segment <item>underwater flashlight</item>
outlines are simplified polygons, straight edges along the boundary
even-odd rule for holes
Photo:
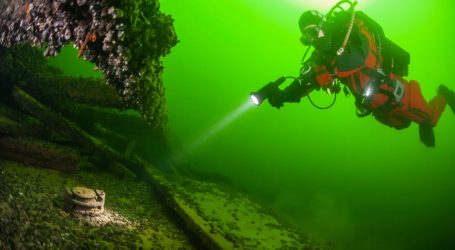
[[[268,83],[259,90],[250,94],[251,102],[257,106],[261,105],[263,101],[267,99],[270,95],[274,93],[279,86],[286,80],[286,77],[280,77],[280,78],[273,82]]]
[[[257,92],[252,92],[250,96],[252,103],[258,106],[262,103],[263,99],[260,98]]]

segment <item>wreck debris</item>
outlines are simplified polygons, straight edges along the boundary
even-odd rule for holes
[[[149,178],[149,176],[144,175],[145,171],[144,166],[116,151],[107,145],[104,144],[81,129],[73,122],[69,121],[63,116],[47,107],[19,88],[14,86],[12,97],[23,111],[38,119],[45,120],[47,121],[50,127],[62,134],[86,153],[89,153],[101,156],[106,159],[109,159],[115,162],[117,162],[126,167],[132,172],[138,176],[144,178]]]
[[[24,137],[18,137],[0,136],[0,158],[12,160],[19,162],[24,162],[31,165],[44,167],[53,169],[68,173],[75,173],[78,169],[78,165],[80,160],[80,156],[78,151],[71,148],[60,145],[47,141]]]
[[[2,52],[1,46],[11,47],[29,41],[36,46],[46,45],[45,55],[50,56],[56,55],[61,47],[71,41],[79,48],[83,57],[97,65],[103,72],[107,82],[116,89],[124,102],[123,108],[135,108],[155,127],[164,132],[167,124],[164,101],[164,90],[161,77],[162,67],[159,57],[168,53],[172,44],[176,42],[172,26],[172,19],[158,12],[159,7],[156,0],[145,1],[107,0],[103,1],[61,0],[47,1],[43,0],[27,1],[24,10],[24,1],[14,0],[0,1],[0,57]],[[134,143],[130,144],[124,154],[120,153],[89,134],[74,123],[51,109],[32,93],[37,80],[31,75],[18,80],[22,75],[7,73],[15,69],[10,66],[0,69],[0,76],[5,76],[12,86],[9,91],[14,102],[23,112],[47,125],[84,153],[96,155],[104,159],[111,159],[113,164],[130,172],[154,185],[172,210],[184,220],[189,233],[193,233],[207,246],[216,249],[225,246],[242,247],[244,240],[234,232],[238,226],[230,219],[225,223],[231,230],[225,233],[221,232],[224,224],[216,222],[213,217],[207,215],[206,211],[199,210],[200,207],[208,207],[206,201],[195,197],[188,197],[188,193],[168,181],[165,175],[133,153]],[[101,193],[79,192],[71,190],[71,198],[72,206],[82,206],[82,208],[96,208],[95,211],[101,211]],[[38,64],[34,61],[19,63],[22,70],[30,70],[27,63]],[[211,200],[225,202],[230,201],[221,194]],[[260,245],[260,236],[254,241],[247,247]],[[286,246],[294,246],[293,242],[284,242]],[[291,234],[290,240],[300,240]],[[226,209],[217,209],[222,215]],[[88,32],[96,32],[96,38]],[[311,249],[299,244],[302,249]],[[84,41],[89,37],[83,50]],[[44,77],[39,83],[46,82]],[[206,186],[211,190],[216,190],[210,186]],[[223,204],[217,201],[211,204]],[[2,81],[0,87],[3,91]],[[199,182],[195,185],[202,186]]]
[[[241,197],[233,192],[222,189],[213,184],[200,182],[174,176],[170,178],[135,154],[130,155],[124,161],[97,146],[106,147],[101,144],[91,145],[91,141],[86,143],[81,143],[78,147],[87,149],[95,155],[102,157],[111,158],[121,164],[123,163],[141,178],[154,185],[157,191],[166,203],[167,207],[173,211],[184,224],[188,234],[200,241],[201,245],[211,249],[262,249],[272,245],[274,249],[320,249],[311,247],[312,245],[277,221],[271,216],[264,214],[260,207],[256,206],[245,197]],[[49,122],[56,131],[64,132],[71,139],[73,132],[77,133],[78,128],[66,128],[73,125],[43,105],[30,97],[16,86],[13,90],[13,97],[24,112]],[[98,196],[101,196],[101,192],[71,190],[70,194],[71,200],[71,206],[83,206],[76,209],[83,214],[90,215],[90,212],[94,215],[101,210]],[[83,216],[84,219],[93,220],[109,215],[109,206],[104,214],[96,217]],[[82,139],[90,141],[92,137],[86,137],[82,133]],[[94,207],[96,211],[86,212]],[[84,183],[93,184],[93,180]],[[62,127],[54,125],[59,123]],[[124,157],[124,154],[116,153]]]
[[[11,108],[1,103],[0,104],[0,136],[21,137],[31,137],[43,140],[54,142],[67,142],[67,140],[60,134],[50,129],[42,122],[40,120],[28,115]]]
[[[65,201],[65,207],[67,211],[84,215],[89,216],[98,216],[104,212],[105,197],[106,195],[104,191],[96,189],[95,190],[85,187],[77,186],[70,189],[68,189],[66,194]]]
[[[157,194],[145,182],[119,180],[106,174],[94,173],[81,170],[75,175],[63,175],[55,171],[30,167],[0,160],[0,249],[113,249],[139,249],[201,249],[193,247],[189,238],[158,200]],[[100,187],[105,191],[107,200],[104,213],[95,217],[77,214],[69,215],[63,210],[65,187],[72,187],[76,185],[93,188]],[[129,200],[128,207],[122,202]]]
[[[160,12],[158,0],[141,0],[137,1],[117,0],[96,0],[92,1],[70,0],[36,0],[32,1],[14,0],[0,1],[0,45],[8,48],[25,43],[29,43],[37,47],[45,46],[44,56],[56,56],[62,47],[70,43],[80,50],[79,55],[94,64],[103,72],[106,82],[116,89],[123,102],[123,107],[137,109],[153,128],[161,130],[164,134],[168,130],[162,78],[163,67],[160,58],[168,54],[177,41],[171,17]]]

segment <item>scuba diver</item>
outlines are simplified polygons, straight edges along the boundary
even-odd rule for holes
[[[300,16],[299,23],[302,44],[308,47],[303,59],[299,77],[283,77],[274,82],[269,83],[260,90],[252,93],[251,97],[253,102],[258,105],[267,98],[272,107],[281,108],[284,102],[300,102],[301,98],[308,95],[311,91],[322,89],[335,94],[333,105],[342,86],[347,97],[351,92],[354,97],[358,116],[363,117],[372,114],[379,122],[397,129],[403,129],[409,127],[412,121],[419,124],[419,133],[421,141],[428,147],[435,147],[434,128],[447,103],[455,113],[455,93],[443,85],[439,86],[436,96],[428,102],[424,99],[417,81],[408,81],[403,78],[408,75],[408,66],[410,62],[410,54],[385,37],[382,27],[361,11],[355,11],[356,2],[344,1],[338,2],[326,16],[314,10],[306,11]],[[288,78],[294,78],[293,82],[283,90],[277,88]],[[309,59],[304,60],[311,45],[314,49]],[[349,4],[349,8],[343,9],[342,4]]]

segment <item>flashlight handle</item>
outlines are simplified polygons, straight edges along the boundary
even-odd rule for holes
[[[258,91],[256,92],[269,93],[273,90],[277,88],[286,81],[286,77],[281,77],[276,80],[267,84],[264,86]]]
[[[281,77],[279,78],[274,82],[273,83],[274,86],[278,87],[285,82],[286,78],[287,77]]]

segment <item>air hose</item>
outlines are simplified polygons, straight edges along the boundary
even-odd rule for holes
[[[330,20],[338,8],[341,11],[347,11],[341,5],[345,4],[349,4],[350,6],[348,10],[352,11],[351,21],[350,19],[349,27],[342,45],[337,51],[337,56],[339,56],[343,53],[351,34],[354,22],[355,16],[355,6],[357,5],[357,1],[355,0],[352,2],[349,0],[342,0],[335,4],[326,15],[327,20]],[[314,102],[311,98],[308,94],[308,98],[310,102],[315,108],[324,110],[325,109],[329,109],[335,104],[337,95],[337,90],[334,94],[334,96],[333,100],[331,104],[325,107],[322,107],[314,103]],[[301,61],[301,64],[303,65],[308,61],[305,61],[307,55],[312,45],[311,43],[307,48]]]

